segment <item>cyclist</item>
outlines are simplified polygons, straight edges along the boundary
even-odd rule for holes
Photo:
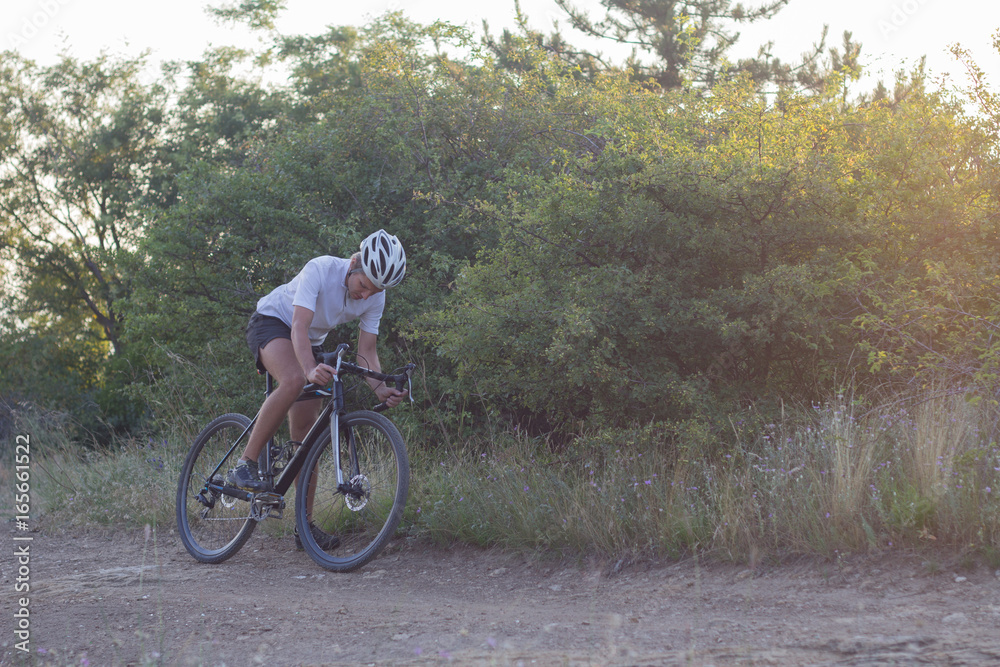
[[[257,459],[267,441],[272,438],[287,414],[291,439],[302,442],[318,415],[322,404],[319,400],[296,401],[307,382],[325,385],[332,380],[336,369],[317,361],[321,346],[332,327],[359,319],[358,360],[372,370],[381,371],[376,345],[379,324],[385,304],[384,290],[398,285],[405,275],[406,261],[404,249],[397,238],[381,229],[364,238],[359,250],[348,259],[324,256],[311,259],[294,279],[260,299],[247,327],[246,338],[260,373],[268,371],[277,382],[277,387],[265,400],[242,457],[226,478],[230,484],[251,491],[265,490],[266,484],[259,478]],[[379,399],[389,407],[397,406],[408,393],[369,378],[369,383]],[[310,529],[324,548],[332,548],[335,537],[324,534],[310,523]]]

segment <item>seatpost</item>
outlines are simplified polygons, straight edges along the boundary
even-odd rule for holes
[[[265,444],[261,453],[263,457],[263,465],[262,469],[266,472],[266,479],[270,484],[272,480],[271,472],[272,462],[272,451],[275,441],[275,436],[272,436]],[[265,370],[265,398],[271,395],[273,389],[273,378],[271,374]]]

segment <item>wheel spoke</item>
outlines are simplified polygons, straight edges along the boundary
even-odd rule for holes
[[[209,424],[196,439],[183,468],[178,488],[177,503],[177,519],[182,540],[190,553],[201,562],[220,562],[238,551],[253,532],[256,522],[250,519],[251,507],[247,501],[221,493],[217,488],[220,474],[224,476],[239,454],[235,452],[230,454],[232,461],[224,460],[235,442],[249,425],[250,420],[242,415],[229,414],[218,418]],[[222,466],[216,476],[211,477],[221,462]],[[217,484],[207,484],[210,478]]]
[[[326,569],[347,571],[361,567],[378,553],[392,537],[400,520],[408,489],[409,475],[408,461],[399,431],[382,415],[363,411],[343,417],[342,424],[341,468],[345,472],[347,487],[361,491],[360,495],[342,493],[338,488],[335,464],[328,434],[322,441],[326,444],[320,450],[311,452],[303,470],[303,479],[308,480],[308,492],[295,502],[297,516],[305,512],[320,531],[340,537],[337,545],[324,551],[313,539],[304,539],[303,543],[312,558]]]

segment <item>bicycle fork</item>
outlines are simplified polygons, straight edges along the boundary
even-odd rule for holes
[[[365,479],[358,469],[358,461],[356,448],[357,444],[351,431],[347,431],[347,451],[349,458],[350,472],[351,478],[346,482],[343,467],[341,463],[341,438],[340,417],[344,408],[343,385],[339,375],[342,354],[338,354],[333,391],[333,409],[330,414],[329,423],[331,438],[331,445],[335,469],[337,491],[343,495],[347,507],[353,511],[358,511],[365,506],[369,489]]]
[[[343,495],[346,506],[352,511],[357,512],[364,508],[368,501],[372,487],[368,479],[359,468],[357,449],[358,444],[353,431],[349,429],[346,431],[347,441],[346,445],[348,457],[350,479],[345,480],[344,471],[340,463],[341,446],[339,424],[339,416],[335,413],[331,418],[331,429],[333,429],[332,448],[337,460],[336,467],[337,491]]]

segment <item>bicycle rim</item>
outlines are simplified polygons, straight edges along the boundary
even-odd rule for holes
[[[178,484],[176,513],[180,536],[189,553],[198,561],[208,563],[222,562],[237,552],[249,538],[257,523],[250,518],[250,503],[206,489],[206,483],[217,466],[216,481],[220,481],[235,464],[242,451],[242,446],[237,447],[227,458],[227,453],[237,439],[250,424],[250,419],[240,414],[225,414],[213,420],[197,437],[184,464]]]
[[[321,566],[330,570],[344,572],[360,568],[379,553],[393,536],[403,515],[409,484],[409,464],[402,438],[395,426],[385,416],[369,411],[358,411],[341,418],[341,465],[345,482],[352,485],[359,493],[343,494],[337,490],[336,470],[328,429],[306,459],[299,483],[306,485],[306,493],[296,493],[296,513],[299,535],[308,554]],[[339,537],[339,544],[325,550],[317,543],[316,538],[306,525],[310,495],[313,499],[311,521],[320,531]],[[351,457],[352,445],[357,457]]]

